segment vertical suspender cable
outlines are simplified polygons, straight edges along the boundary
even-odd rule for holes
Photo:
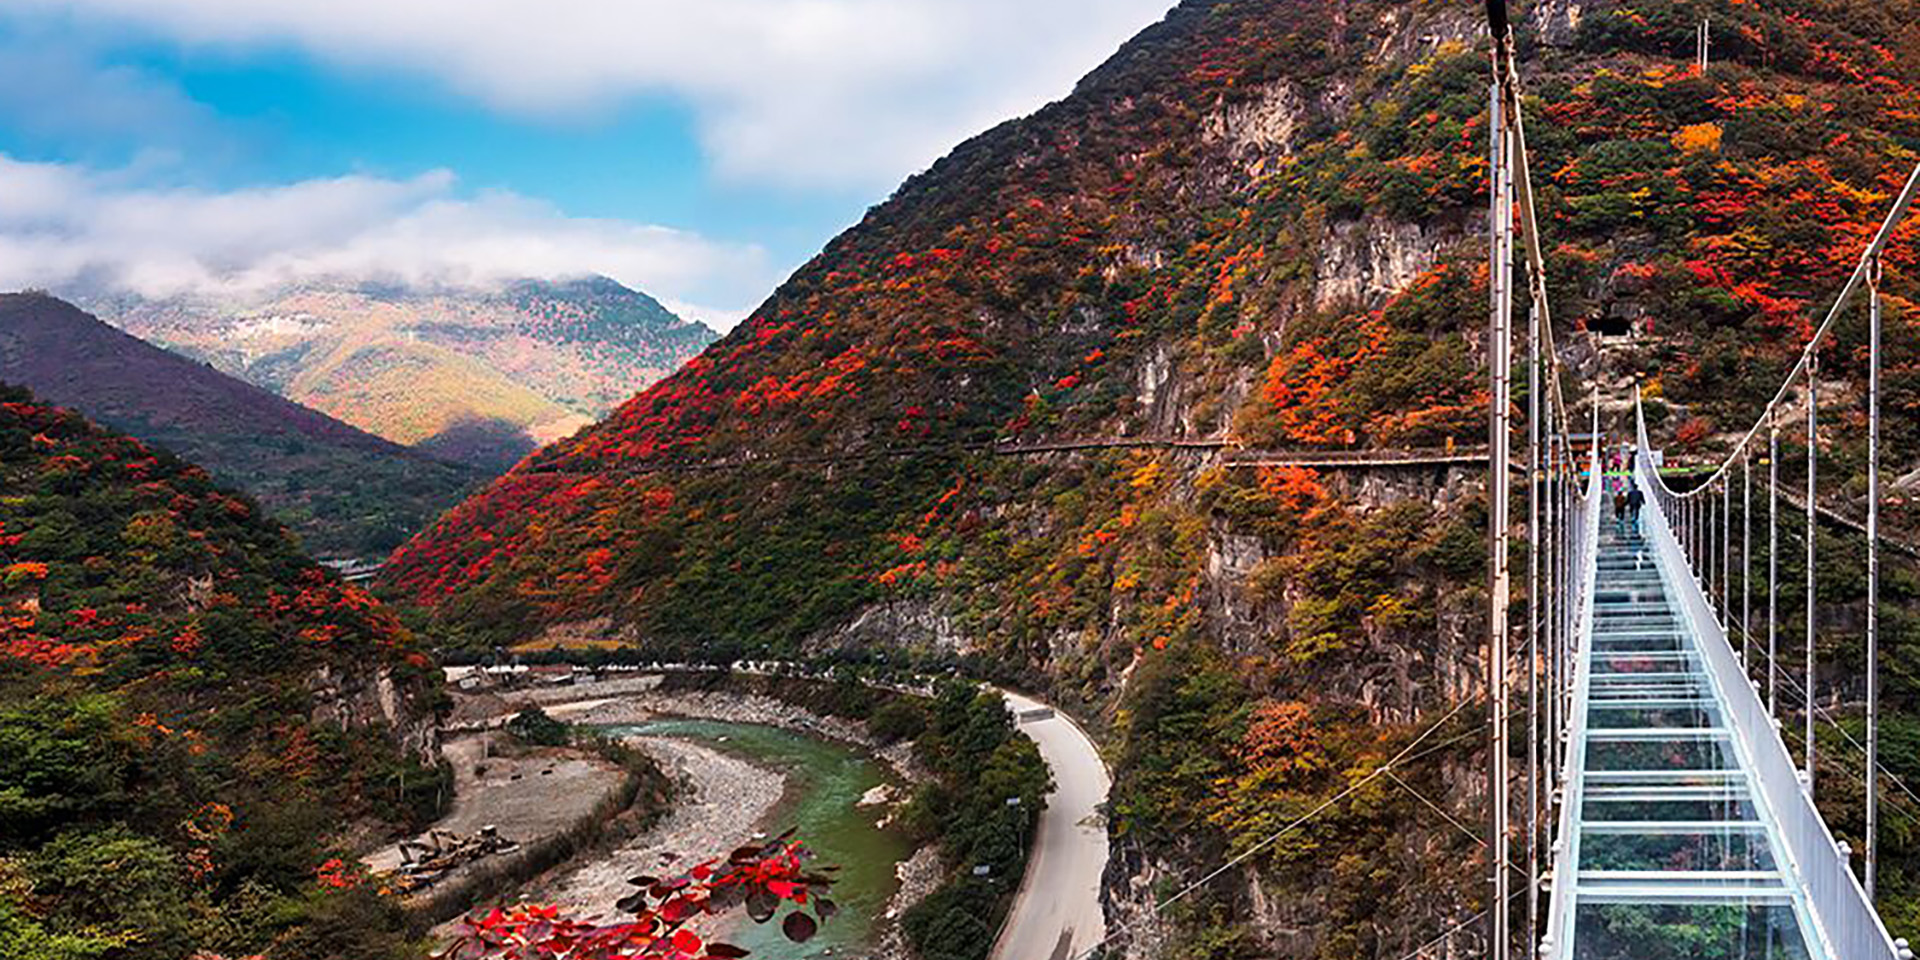
[[[1491,597],[1488,678],[1490,697],[1490,765],[1488,794],[1491,817],[1489,836],[1492,876],[1492,898],[1489,904],[1492,960],[1509,960],[1508,713],[1507,662],[1510,577],[1509,564],[1509,483],[1511,302],[1510,285],[1512,210],[1510,195],[1510,136],[1502,114],[1504,91],[1499,78],[1492,88],[1493,183],[1490,209],[1492,301],[1488,354],[1491,390],[1490,431],[1490,509]]]
[[[1768,618],[1767,639],[1767,703],[1771,717],[1778,718],[1778,672],[1777,649],[1778,626],[1777,609],[1778,579],[1778,536],[1779,430],[1775,413],[1770,407],[1767,415],[1769,434],[1769,469],[1768,498],[1769,504],[1768,539],[1767,614]]]
[[[1701,583],[1703,566],[1700,553],[1700,500],[1696,497],[1688,497],[1684,502],[1686,509],[1691,572],[1696,583]]]
[[[1548,508],[1552,525],[1551,536],[1555,545],[1550,586],[1554,641],[1553,645],[1559,689],[1554,709],[1556,728],[1554,737],[1556,770],[1564,773],[1567,761],[1564,745],[1564,732],[1570,716],[1567,697],[1572,685],[1571,658],[1569,654],[1571,638],[1567,629],[1567,605],[1563,591],[1566,569],[1572,562],[1568,524],[1563,509],[1563,482],[1561,454],[1555,441],[1550,439],[1547,444],[1549,460],[1547,471]],[[1551,431],[1555,422],[1550,408],[1544,418]],[[1553,372],[1550,366],[1542,371],[1549,377]]]
[[[1549,784],[1557,782],[1553,771],[1559,770],[1559,758],[1555,748],[1560,721],[1559,704],[1559,689],[1564,680],[1560,673],[1559,656],[1559,633],[1557,625],[1557,565],[1561,546],[1557,533],[1553,494],[1554,488],[1552,467],[1554,452],[1551,440],[1551,421],[1547,421],[1548,434],[1542,454],[1541,467],[1536,480],[1540,487],[1543,554],[1540,577],[1542,589],[1541,622],[1549,676],[1547,763]]]
[[[1553,670],[1556,678],[1553,702],[1550,708],[1554,733],[1549,739],[1550,762],[1556,771],[1564,770],[1564,758],[1559,750],[1561,728],[1567,718],[1563,707],[1562,692],[1569,682],[1564,656],[1565,638],[1561,611],[1564,598],[1560,591],[1562,569],[1566,559],[1566,538],[1560,513],[1559,448],[1551,436],[1554,422],[1550,410],[1546,421],[1549,427],[1549,438],[1546,442],[1546,461],[1543,480],[1545,498],[1543,508],[1546,516],[1547,540],[1553,549],[1544,573],[1549,595],[1547,614],[1548,645],[1554,662]]]
[[[1818,389],[1818,347],[1808,353],[1807,374],[1808,381],[1806,528],[1806,641],[1804,682],[1805,706],[1805,766],[1804,777],[1808,794],[1813,794],[1815,773],[1815,707],[1817,702],[1816,667],[1816,522],[1818,443],[1817,427]]]
[[[1700,552],[1701,569],[1699,578],[1707,604],[1711,608],[1714,602],[1713,567],[1713,531],[1715,524],[1714,505],[1711,499],[1711,489],[1703,486],[1697,490],[1695,498],[1699,503],[1701,522],[1700,526],[1702,537]]]
[[[1541,358],[1540,315],[1536,307],[1529,310],[1527,378],[1528,406],[1528,578],[1527,597],[1528,631],[1527,635],[1528,799],[1527,853],[1528,865],[1528,943],[1539,931],[1539,859],[1541,750],[1540,745],[1540,688],[1541,667],[1540,624],[1542,585],[1540,576],[1539,457],[1540,430],[1539,373]]]
[[[1565,439],[1566,423],[1561,421],[1561,436],[1557,487],[1555,498],[1559,503],[1559,535],[1561,539],[1561,556],[1559,560],[1559,588],[1554,588],[1559,601],[1559,621],[1561,625],[1561,670],[1569,682],[1563,695],[1570,698],[1561,702],[1561,719],[1572,717],[1572,617],[1575,613],[1571,603],[1567,603],[1574,561],[1574,531],[1572,527],[1572,450]],[[1560,746],[1565,752],[1565,740]]]
[[[1868,276],[1870,308],[1867,549],[1866,650],[1867,661],[1866,774],[1866,829],[1864,860],[1864,888],[1870,903],[1874,900],[1877,874],[1878,830],[1877,782],[1878,778],[1878,594],[1879,566],[1878,557],[1881,333],[1882,325],[1879,289],[1881,266],[1879,258],[1875,257]]]
[[[1751,584],[1752,570],[1751,553],[1752,541],[1751,512],[1752,460],[1750,448],[1743,448],[1742,467],[1743,492],[1741,517],[1742,523],[1742,549],[1741,584],[1742,588],[1741,627],[1741,658],[1743,670],[1748,671],[1750,677],[1749,650],[1751,635]]]
[[[1718,601],[1725,584],[1721,576],[1721,531],[1726,520],[1714,488],[1710,487],[1702,493],[1706,497],[1709,522],[1706,529],[1708,540],[1706,551],[1708,580],[1713,588],[1707,600],[1719,608],[1716,612],[1721,616],[1719,621],[1724,627],[1724,604]]]
[[[1721,485],[1721,510],[1720,578],[1722,618],[1721,623],[1723,631],[1730,631],[1732,626],[1731,587],[1731,523],[1732,519],[1730,482],[1723,478]]]

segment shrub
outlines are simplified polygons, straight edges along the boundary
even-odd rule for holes
[[[507,723],[506,729],[514,737],[527,744],[554,747],[568,745],[572,739],[572,731],[569,725],[554,719],[538,706],[525,708]]]

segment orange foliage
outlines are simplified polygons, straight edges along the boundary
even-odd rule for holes
[[[1298,774],[1309,774],[1326,768],[1329,760],[1320,746],[1310,706],[1300,702],[1280,702],[1268,700],[1256,708],[1239,748],[1240,758],[1249,768],[1286,777]]]
[[[1318,473],[1310,468],[1294,467],[1261,468],[1259,476],[1261,487],[1267,494],[1279,500],[1288,510],[1297,514],[1304,514],[1326,499],[1328,493],[1318,479]]]
[[[1327,352],[1335,349],[1329,337],[1309,339],[1275,358],[1269,369],[1262,395],[1273,407],[1285,439],[1304,445],[1349,445],[1357,439],[1354,429],[1343,420],[1332,394],[1360,364],[1381,351],[1391,330],[1378,314],[1368,316],[1359,326],[1365,341],[1349,355]]]
[[[1705,123],[1683,126],[1672,135],[1671,142],[1675,148],[1686,154],[1693,154],[1707,152],[1720,152],[1723,131],[1718,123]]]

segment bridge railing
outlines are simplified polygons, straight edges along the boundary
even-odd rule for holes
[[[1693,632],[1725,708],[1725,724],[1751,767],[1757,792],[1775,820],[1793,873],[1802,888],[1817,931],[1830,948],[1827,955],[1843,960],[1903,960],[1901,954],[1815,804],[1758,687],[1743,666],[1697,576],[1687,576],[1670,583],[1685,621]],[[1653,463],[1644,420],[1636,402],[1638,442],[1633,480],[1653,507],[1643,529],[1668,569],[1693,572],[1668,517],[1678,496],[1666,486]]]
[[[1579,781],[1584,752],[1573,747],[1574,731],[1584,728],[1589,669],[1585,657],[1593,632],[1600,527],[1607,488],[1597,429],[1593,435],[1587,486],[1572,506],[1567,524],[1571,625],[1561,657],[1564,665],[1555,694],[1563,698],[1565,727],[1554,734],[1567,746],[1554,789],[1561,796],[1555,821],[1549,906],[1544,927],[1542,956],[1569,956],[1577,871],[1568,856],[1578,824],[1578,801],[1568,794],[1569,785]]]

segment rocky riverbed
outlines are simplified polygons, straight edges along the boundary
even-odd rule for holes
[[[612,917],[616,902],[636,889],[626,882],[629,877],[670,875],[693,865],[681,858],[720,856],[753,835],[784,795],[787,779],[783,774],[700,744],[674,738],[630,738],[627,742],[647,752],[679,786],[672,812],[643,835],[613,851],[559,869],[531,889],[531,899],[565,906],[587,916]]]
[[[672,811],[646,833],[614,849],[555,869],[527,888],[531,899],[565,905],[589,915],[611,915],[614,903],[632,891],[627,877],[668,873],[692,864],[678,860],[722,855],[742,841],[783,828],[776,820],[791,803],[792,784],[783,773],[715,744],[671,736],[625,736],[624,741],[649,753],[680,786]],[[580,726],[621,729],[677,718],[772,727],[848,746],[879,761],[899,781],[914,785],[927,779],[908,744],[879,745],[858,722],[823,716],[777,698],[729,692],[662,690],[656,681],[635,679],[575,688],[518,691],[467,704],[469,716],[481,724],[537,704],[557,719]],[[881,938],[860,955],[875,958],[903,958],[909,956],[897,922],[902,914],[936,888],[943,874],[936,848],[916,850],[896,865],[897,893],[871,910]],[[894,789],[882,815],[888,816],[912,791]],[[707,932],[735,936],[739,927]]]

